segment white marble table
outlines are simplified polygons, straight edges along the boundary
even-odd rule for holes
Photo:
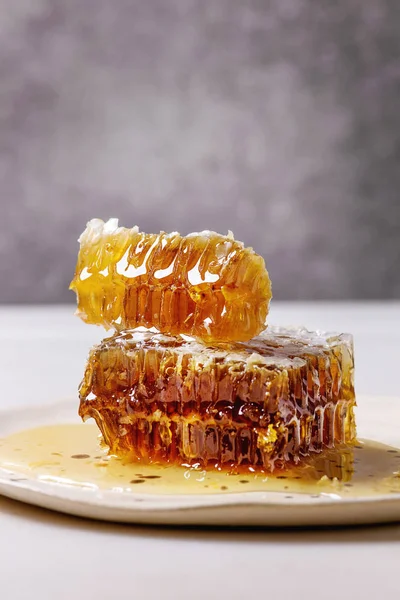
[[[139,599],[206,599],[283,598],[335,600],[360,597],[367,600],[376,598],[395,599],[400,598],[400,525],[342,530],[300,531],[234,531],[180,530],[127,526],[90,522],[48,512],[0,498],[0,598],[6,600],[39,599],[43,600],[132,598]],[[100,329],[84,325],[72,316],[72,307],[0,307],[0,342],[1,386],[0,409],[28,403],[50,403],[57,399],[75,395],[89,345],[104,335]],[[400,395],[398,380],[400,372],[400,303],[337,304],[274,303],[271,315],[271,323],[303,324],[311,328],[352,331],[356,337],[356,387],[360,393]]]

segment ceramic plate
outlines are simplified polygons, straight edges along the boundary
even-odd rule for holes
[[[206,474],[196,478],[205,489],[200,493],[192,487],[190,493],[173,493],[173,488],[160,488],[155,476],[146,477],[138,466],[139,474],[126,485],[107,484],[107,480],[96,475],[105,471],[106,451],[100,449],[90,465],[89,455],[84,453],[68,455],[69,464],[80,457],[98,478],[81,484],[68,476],[61,459],[50,461],[33,460],[40,448],[32,448],[32,457],[23,456],[24,448],[12,448],[14,453],[11,457],[3,456],[9,437],[21,431],[39,427],[62,426],[69,423],[76,424],[83,436],[96,435],[94,426],[80,423],[77,417],[75,400],[42,407],[3,411],[0,416],[0,493],[5,496],[42,507],[83,517],[122,522],[183,525],[302,526],[374,523],[400,520],[400,477],[397,471],[400,467],[400,398],[379,397],[359,397],[357,413],[358,435],[361,441],[354,455],[354,484],[352,474],[327,481],[325,474],[321,476],[322,482],[316,482],[299,490],[290,480],[280,482],[280,490],[273,485],[270,478],[264,478],[255,490],[250,486],[229,487],[229,475],[225,475],[228,485],[213,488],[211,475],[210,485],[204,484]],[[58,478],[50,475],[56,464],[60,471]],[[61,456],[55,445],[51,454],[54,459]],[[70,452],[74,452],[73,439],[63,443],[70,444]],[[118,477],[124,480],[124,471],[121,466]],[[362,463],[362,474],[357,476],[357,470]],[[58,437],[54,428],[53,446]],[[143,486],[130,485],[138,482],[147,484]],[[35,446],[43,446],[36,437]],[[239,483],[250,483],[242,477]],[[22,458],[17,460],[17,450]],[[186,477],[184,469],[179,472]]]

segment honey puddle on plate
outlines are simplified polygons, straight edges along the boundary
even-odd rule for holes
[[[101,447],[97,427],[93,424],[73,424],[48,426],[22,431],[0,440],[0,467],[16,474],[15,481],[35,478],[45,481],[53,482],[93,489],[105,489],[125,493],[133,492],[164,494],[201,494],[230,493],[248,491],[276,491],[285,493],[289,498],[291,494],[303,493],[319,496],[346,497],[380,495],[390,493],[400,493],[400,449],[369,441],[360,442],[354,449],[330,450],[307,460],[306,464],[290,471],[278,472],[273,474],[253,473],[248,470],[235,474],[197,467],[146,465],[139,463],[128,463],[116,457],[107,455],[107,449]]]

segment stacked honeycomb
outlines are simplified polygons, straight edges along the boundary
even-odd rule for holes
[[[87,321],[114,327],[118,331],[91,350],[80,390],[80,414],[84,420],[93,416],[111,453],[149,462],[199,464],[217,467],[258,466],[270,470],[336,444],[351,444],[355,440],[352,336],[311,333],[303,329],[269,328],[254,337],[263,328],[270,298],[270,285],[263,259],[230,238],[211,233],[182,237],[177,234],[152,236],[95,221],[81,237],[82,246],[73,285],[78,295],[78,309]],[[155,284],[155,272],[168,270],[167,281]],[[126,298],[140,297],[145,286],[147,301],[130,303]],[[192,284],[189,275],[195,268],[203,283]],[[158,332],[132,329],[140,325],[155,328]],[[117,267],[125,255],[123,272],[131,274],[131,280]],[[207,298],[203,302],[196,297],[201,289]],[[218,281],[205,281],[211,274],[218,274]],[[175,300],[168,304],[165,300],[169,293]]]

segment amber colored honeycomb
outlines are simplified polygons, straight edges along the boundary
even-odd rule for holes
[[[77,314],[85,321],[121,331],[138,327],[155,328],[162,333],[191,335],[206,341],[247,341],[264,329],[271,296],[271,285],[263,258],[234,239],[232,235],[224,236],[208,231],[183,237],[177,233],[148,234],[139,232],[137,228],[129,229],[119,227],[116,218],[106,222],[94,218],[88,225],[80,240],[80,248],[75,275],[70,287],[77,293],[78,309]]]
[[[352,338],[348,335],[311,333],[303,329],[270,328],[249,343],[208,345],[178,336],[168,336],[146,332],[126,332],[106,339],[91,351],[80,390],[80,415],[85,419],[93,416],[111,452],[120,455],[128,454],[134,460],[177,464],[195,463],[229,468],[245,465],[258,466],[270,470],[327,447],[353,443],[355,439],[354,409],[353,352]]]

